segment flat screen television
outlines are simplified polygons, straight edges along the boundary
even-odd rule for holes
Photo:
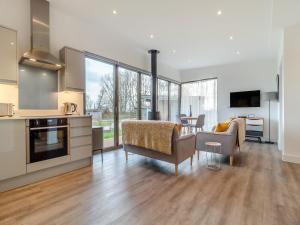
[[[260,90],[256,90],[254,91],[236,92],[231,92],[230,95],[230,106],[231,108],[248,107],[260,107],[260,98],[261,100],[260,94]]]

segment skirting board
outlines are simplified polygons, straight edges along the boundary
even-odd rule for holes
[[[283,154],[282,156],[282,160],[286,162],[295,163],[300,164],[300,156],[290,155]]]
[[[4,192],[10,190],[30,184],[52,177],[66,173],[78,169],[89,166],[92,164],[92,158],[87,158],[85,159],[84,159],[54,167],[27,174],[17,177],[1,181],[0,182],[0,192]]]

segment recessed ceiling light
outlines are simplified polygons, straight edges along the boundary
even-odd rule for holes
[[[150,34],[150,38],[153,39],[154,39],[154,35],[152,34]]]
[[[176,52],[175,48],[173,51],[172,49],[172,53],[175,54]]]
[[[118,11],[114,10],[112,11],[115,16],[117,13],[117,12]]]
[[[10,42],[10,45],[14,46],[12,45],[16,44],[14,42]]]
[[[217,15],[222,15],[222,10],[218,10]]]
[[[236,51],[236,54],[239,55],[240,55],[240,51]]]
[[[230,36],[229,39],[232,40],[235,38],[232,36]]]

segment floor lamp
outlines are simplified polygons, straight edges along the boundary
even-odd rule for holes
[[[269,121],[269,137],[268,141],[265,141],[265,143],[269,144],[273,144],[275,143],[271,141],[271,101],[277,101],[278,99],[278,93],[276,92],[266,92],[265,94],[264,92],[264,97],[265,101],[268,101],[269,107],[269,119],[268,117]]]

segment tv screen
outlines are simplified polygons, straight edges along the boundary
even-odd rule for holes
[[[238,92],[231,92],[230,95],[230,106],[231,108],[244,107],[260,107],[260,91],[258,90],[254,91]]]

